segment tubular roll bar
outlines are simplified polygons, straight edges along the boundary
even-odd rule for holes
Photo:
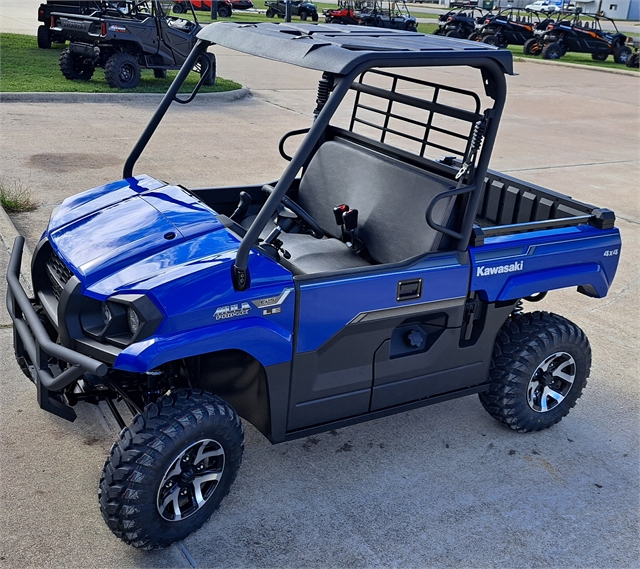
[[[203,82],[202,77],[190,97],[186,100],[180,100],[176,95],[194,66],[199,56],[205,52],[209,44],[199,39],[169,88],[147,126],[129,155],[125,163],[123,170],[123,178],[129,178],[133,177],[133,169],[138,159],[148,143],[173,101],[185,104],[192,101]],[[205,64],[209,65],[208,60]]]

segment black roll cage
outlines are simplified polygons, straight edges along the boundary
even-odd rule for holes
[[[499,124],[506,100],[506,90],[505,69],[493,57],[465,57],[458,54],[454,57],[430,57],[428,63],[415,59],[400,57],[393,59],[387,53],[376,57],[376,52],[371,52],[370,57],[362,58],[343,75],[325,72],[322,81],[330,77],[332,88],[327,100],[315,117],[314,122],[252,224],[241,241],[233,268],[232,278],[235,290],[246,290],[249,286],[248,258],[251,250],[258,242],[258,238],[275,213],[282,199],[293,184],[299,170],[304,167],[322,137],[338,107],[359,76],[376,68],[401,68],[417,67],[470,66],[480,70],[486,95],[495,101],[493,107],[486,111],[481,148],[470,180],[436,196],[427,211],[427,221],[431,227],[448,235],[457,240],[456,250],[462,253],[466,251],[472,237],[473,225]],[[214,42],[199,39],[130,154],[124,166],[123,178],[133,177],[133,167],[173,101],[182,103],[189,102],[195,98],[199,85],[187,101],[181,100],[176,95],[198,58]],[[429,217],[436,202],[444,198],[466,194],[468,198],[459,232],[435,224]]]

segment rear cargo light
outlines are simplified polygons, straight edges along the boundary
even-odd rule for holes
[[[106,22],[102,22],[101,30],[101,34],[102,36],[106,36],[107,34],[107,26]]]
[[[55,20],[54,16],[51,16],[50,19],[50,27],[55,27]]]

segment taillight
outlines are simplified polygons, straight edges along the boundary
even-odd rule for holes
[[[547,30],[552,30],[554,29],[554,25],[552,24],[550,24],[547,28]]]
[[[106,22],[102,22],[101,30],[101,34],[102,36],[106,36],[107,34],[107,26]]]
[[[55,27],[55,19],[52,15],[50,18],[50,27]]]

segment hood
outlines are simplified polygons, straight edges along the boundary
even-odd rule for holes
[[[216,257],[222,253],[235,252],[239,241],[227,231],[212,210],[179,186],[171,186],[147,176],[141,176],[108,184],[65,200],[51,218],[47,235],[55,251],[81,280],[85,288],[141,261],[161,255],[170,260],[170,250],[182,250],[184,244],[207,234],[207,247],[197,248],[200,259]]]

